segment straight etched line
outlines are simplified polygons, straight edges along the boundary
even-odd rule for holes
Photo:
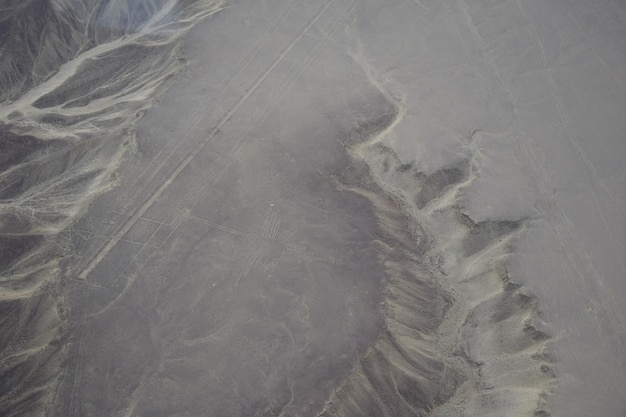
[[[259,78],[250,88],[246,94],[240,98],[240,99],[235,105],[217,125],[215,129],[218,130],[225,125],[239,108],[253,93],[260,85],[273,71],[284,59],[294,47],[302,38],[307,31],[313,26],[326,11],[335,0],[330,0],[325,5],[313,18],[309,23],[294,39],[283,51],[274,62]]]
[[[261,254],[261,250],[257,249],[250,252],[249,251],[244,260],[243,267],[241,268],[241,272],[237,274],[234,286],[238,286],[242,278],[248,275],[248,274],[257,262]]]
[[[249,240],[250,235],[246,233],[238,231],[229,227],[217,224],[195,216],[191,215],[185,216],[190,219],[194,220],[209,226],[229,233],[235,235],[243,237]]]
[[[292,41],[283,51],[272,64],[257,80],[251,87],[211,131],[207,138],[200,143],[178,166],[174,171],[140,207],[92,260],[84,270],[79,274],[79,278],[85,279],[91,272],[107,255],[115,246],[120,239],[125,235],[136,222],[152,205],[190,163],[194,158],[209,142],[217,133],[232,117],[235,113],[248,99],[271,73],[284,59],[305,34],[319,19],[328,9],[334,0],[330,0],[325,5],[313,18],[309,23]]]
[[[278,230],[280,226],[280,221],[277,220],[277,215],[273,211],[271,218],[271,226],[269,231],[266,237],[270,239],[274,239]]]
[[[261,236],[266,237],[268,236],[268,232],[270,227],[271,209],[268,208],[268,212],[265,218],[260,232]]]
[[[217,98],[221,98],[225,92],[235,80],[248,66],[261,47],[266,44],[268,39],[275,33],[277,29],[291,12],[297,3],[295,0],[290,7],[286,9],[284,13],[279,18],[276,24],[266,35],[263,39],[258,41],[244,56],[236,65],[237,71],[230,79],[226,80],[219,90]],[[189,119],[188,126],[190,127],[183,133],[182,138],[186,138],[202,119],[202,107],[200,106]],[[161,160],[156,170],[152,171],[156,173],[164,166],[167,161],[176,151],[180,145],[173,148],[171,153]],[[152,164],[151,162],[142,172],[137,181],[142,178]],[[164,151],[160,150],[159,155]],[[154,174],[150,179],[150,180],[154,178]],[[182,139],[179,143],[183,143]]]

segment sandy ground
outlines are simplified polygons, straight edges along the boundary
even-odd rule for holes
[[[418,1],[333,0],[322,2],[272,0],[249,2],[232,0],[218,13],[190,14],[185,29],[200,21],[186,36],[182,56],[162,20],[176,5],[165,1],[154,18],[130,35],[109,39],[75,57],[44,83],[13,94],[19,97],[0,110],[6,147],[15,150],[5,184],[15,184],[36,162],[57,175],[58,207],[30,204],[51,193],[43,174],[8,189],[2,245],[11,279],[3,281],[2,306],[15,321],[3,343],[12,347],[3,357],[4,374],[27,364],[42,381],[14,372],[17,388],[5,388],[3,408],[19,416],[19,407],[35,404],[58,416],[549,416],[622,416],[626,411],[626,351],[625,262],[626,97],[625,6],[617,1]],[[137,89],[106,82],[97,90],[111,93],[105,100],[89,94],[89,64],[136,44],[164,49],[172,59],[149,59],[105,73],[136,80]],[[124,120],[110,135],[127,143],[98,140],[101,132]],[[85,160],[97,176],[83,178]],[[27,395],[36,391],[48,393],[31,401]],[[125,9],[109,9],[112,21]],[[22,151],[14,144],[29,134]],[[33,148],[37,157],[23,157]]]

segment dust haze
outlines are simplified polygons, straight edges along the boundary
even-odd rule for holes
[[[622,416],[626,411],[626,309],[620,298],[625,295],[626,119],[625,5],[615,1],[589,2],[364,0],[293,1],[107,0],[33,0],[0,4],[0,312],[0,414],[8,416],[537,416]]]

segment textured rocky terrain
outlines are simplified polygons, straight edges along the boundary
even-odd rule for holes
[[[0,415],[93,416],[621,416],[624,412],[626,326],[624,322],[625,168],[626,57],[623,50],[626,9],[620,2],[452,1],[435,2],[415,0],[241,1],[4,1],[0,8],[0,246],[2,331],[0,335]]]

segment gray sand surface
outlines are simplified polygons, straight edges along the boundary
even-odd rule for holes
[[[5,16],[41,16],[49,22],[39,31],[4,39],[0,117],[1,206],[0,241],[2,335],[0,408],[2,415],[108,416],[623,416],[626,411],[626,278],[626,138],[626,5],[618,1],[430,1],[426,0],[230,1],[226,3],[187,1],[92,1],[38,9],[34,2],[2,9]],[[12,20],[3,34],[38,25],[28,17]]]

